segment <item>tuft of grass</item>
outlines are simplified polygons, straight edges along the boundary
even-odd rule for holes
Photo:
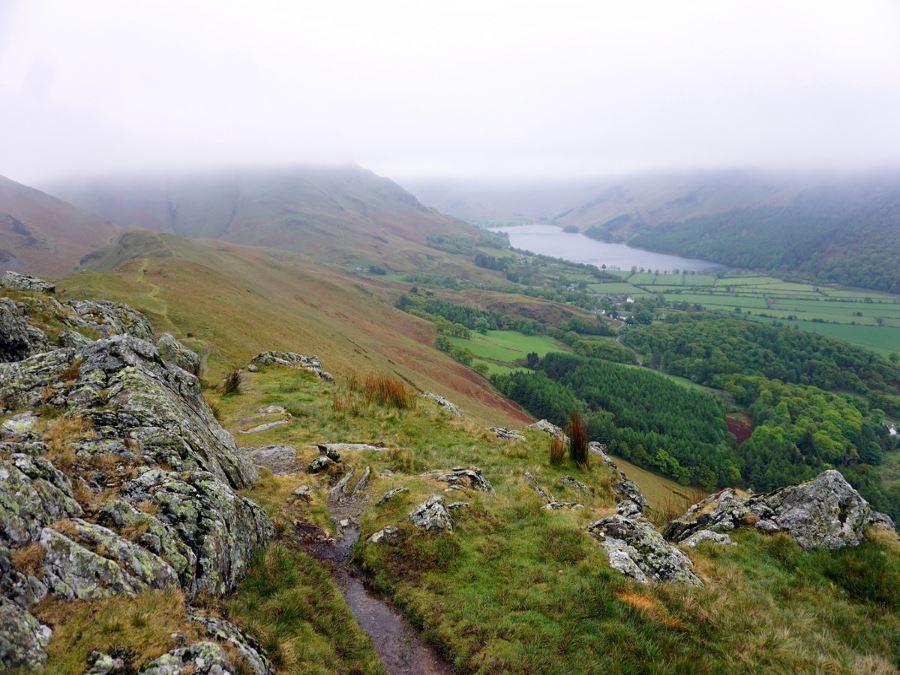
[[[15,550],[10,553],[10,561],[15,569],[25,574],[35,576],[39,576],[42,569],[45,552],[44,548],[37,542],[33,542],[23,547]]]
[[[373,401],[383,406],[399,409],[413,409],[416,403],[415,393],[408,388],[406,384],[394,376],[382,374],[369,374],[362,383],[357,385],[365,397],[367,404],[371,404]]]
[[[557,436],[551,436],[549,443],[549,452],[551,465],[557,466],[563,463],[566,452],[566,445],[564,440]]]
[[[567,432],[569,439],[569,454],[571,459],[581,468],[587,468],[589,461],[589,448],[588,450],[589,439],[587,429],[584,420],[579,412],[573,411],[570,415],[567,428]]]
[[[226,376],[223,382],[222,391],[224,396],[236,395],[241,393],[242,376],[240,370],[236,369],[232,369]]]
[[[77,456],[71,446],[71,442],[93,437],[95,432],[88,421],[80,417],[59,417],[52,422],[43,434],[43,440],[48,444],[48,452],[46,456],[56,467],[64,471],[71,468],[77,460]]]

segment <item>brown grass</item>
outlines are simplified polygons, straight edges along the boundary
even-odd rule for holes
[[[72,467],[78,458],[70,444],[75,441],[94,437],[95,433],[89,422],[79,417],[61,417],[54,421],[43,434],[43,439],[48,445],[47,459],[51,461],[56,467],[64,471]]]
[[[147,514],[152,515],[156,515],[158,512],[158,506],[156,502],[149,500],[142,500],[136,505],[139,510]]]
[[[80,375],[80,360],[74,360],[69,366],[60,372],[59,379],[67,385],[71,385],[75,383]]]
[[[44,548],[37,542],[32,542],[26,546],[15,550],[10,553],[10,560],[14,568],[24,574],[35,576],[39,575],[41,571],[45,554]]]
[[[681,628],[682,626],[679,621],[670,616],[666,608],[655,599],[632,591],[617,591],[614,595],[620,601],[638,610],[641,614],[650,619],[664,625],[669,628]]]
[[[589,439],[586,426],[582,417],[577,411],[573,411],[570,415],[567,431],[569,438],[569,450],[570,458],[581,468],[586,469],[589,464],[589,451],[588,449]]]
[[[565,457],[566,451],[566,446],[565,442],[561,437],[551,436],[549,445],[550,463],[553,465],[558,465],[562,463]]]
[[[137,666],[178,646],[170,635],[174,632],[184,633],[189,642],[206,639],[202,627],[187,618],[184,599],[180,591],[172,589],[164,591],[149,591],[132,598],[121,596],[92,602],[46,600],[34,610],[39,619],[54,629],[48,652],[49,656],[46,673],[83,673],[88,655],[93,650],[126,654],[133,658],[132,665]]]
[[[364,395],[367,405],[375,402],[382,406],[400,409],[413,409],[416,403],[415,393],[402,381],[394,376],[381,374],[369,374],[361,384],[357,379],[355,382],[357,389]]]

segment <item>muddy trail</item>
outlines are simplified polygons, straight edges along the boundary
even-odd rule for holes
[[[391,675],[452,675],[455,671],[434,649],[424,641],[418,631],[387,598],[368,586],[365,573],[352,559],[351,549],[359,536],[358,518],[369,498],[359,488],[359,484],[351,490],[348,486],[349,474],[329,494],[328,505],[338,533],[337,539],[332,538],[317,525],[298,523],[295,532],[301,547],[312,556],[330,567],[339,588],[361,628],[369,637],[386,671]]]

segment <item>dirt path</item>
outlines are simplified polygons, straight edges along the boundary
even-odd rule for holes
[[[351,548],[359,536],[358,518],[368,500],[364,494],[344,494],[339,491],[329,497],[329,508],[339,534],[337,539],[330,538],[321,528],[311,525],[298,525],[296,532],[302,547],[314,557],[330,566],[336,582],[360,626],[369,637],[386,671],[392,675],[451,675],[455,671],[435,650],[423,640],[419,633],[387,599],[366,585],[365,575],[351,559]]]

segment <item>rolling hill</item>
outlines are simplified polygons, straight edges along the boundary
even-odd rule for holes
[[[55,185],[53,191],[85,209],[117,223],[193,238],[218,239],[235,243],[290,250],[347,266],[380,265],[402,271],[420,269],[436,256],[434,251],[423,246],[429,234],[471,234],[471,226],[422,205],[416,198],[391,181],[362,168],[351,166],[327,167],[300,166],[291,168],[215,171],[190,174],[101,178]]]
[[[60,281],[61,294],[79,297],[101,297],[126,301],[146,313],[158,331],[170,331],[205,357],[209,380],[216,381],[232,368],[245,366],[254,354],[269,350],[287,350],[322,356],[327,368],[339,374],[391,372],[421,390],[432,390],[448,397],[468,412],[497,424],[527,420],[528,416],[494,391],[486,380],[433,347],[435,336],[433,324],[392,307],[400,291],[381,279],[355,275],[293,253],[216,241],[193,241],[165,233],[134,231],[123,234],[116,244],[91,260],[87,268]]]
[[[108,245],[119,229],[115,226],[47,194],[0,176],[0,269],[9,269],[53,276],[61,275],[74,269],[84,255]]]

